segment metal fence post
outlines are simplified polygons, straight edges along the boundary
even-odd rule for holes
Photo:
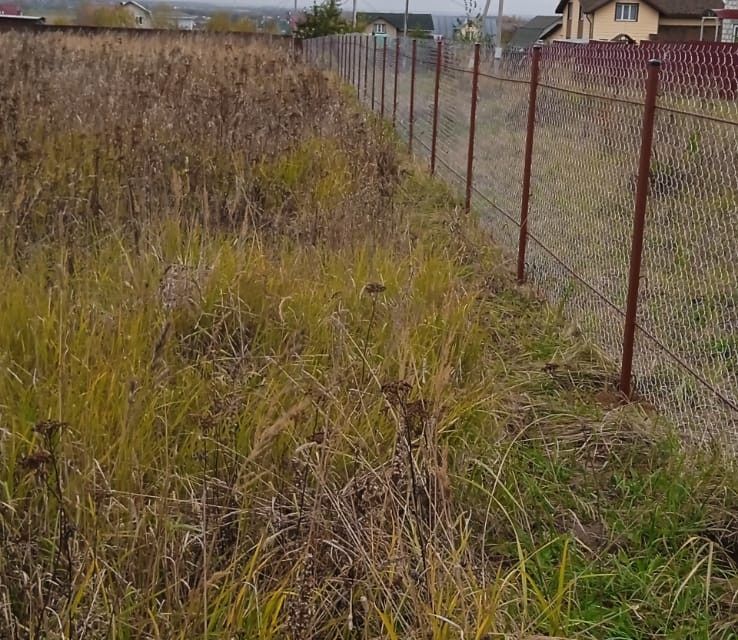
[[[352,37],[352,43],[354,54],[352,60],[352,80],[358,91],[359,81],[358,77],[360,69],[358,62],[360,60],[359,35],[357,34]]]
[[[354,63],[356,66],[356,99],[361,101],[361,36],[357,34],[356,39],[356,57]]]
[[[393,99],[393,117],[392,115],[393,128],[396,128],[396,124],[397,108],[398,104],[397,100],[398,80],[398,75],[400,55],[400,38],[398,37],[396,41],[395,52],[394,82]]]
[[[333,56],[334,40],[332,37],[328,37],[328,52],[329,59],[328,61],[329,69],[332,73],[333,69]]]
[[[386,69],[387,47],[387,38],[386,35],[383,39],[382,66],[381,91],[381,97],[380,114],[382,118],[384,118],[385,112],[385,89]]]
[[[528,234],[528,223],[530,199],[530,192],[532,161],[534,145],[536,110],[540,68],[541,47],[538,45],[533,48],[531,70],[525,151],[523,177],[521,211],[517,264],[517,280],[520,285],[525,281],[525,264]]]
[[[347,84],[351,84],[351,58],[352,54],[351,43],[351,35],[345,35],[346,47],[346,56],[345,79]]]
[[[439,108],[439,98],[442,58],[442,51],[443,45],[441,39],[437,43],[435,78],[434,95],[433,112],[431,149],[430,166],[430,171],[431,175],[435,174],[436,161],[437,139]]]
[[[468,214],[471,210],[471,206],[473,183],[473,174],[474,152],[476,128],[476,120],[478,97],[480,62],[480,44],[476,43],[474,51],[474,60],[470,114],[466,184],[465,203],[465,210]]]
[[[409,115],[409,153],[412,154],[413,148],[414,125],[415,117],[414,111],[415,93],[416,66],[417,54],[417,40],[413,39],[412,44],[411,73]]]
[[[661,61],[653,59],[649,63],[643,119],[640,155],[635,202],[635,208],[626,309],[624,328],[623,352],[619,390],[626,397],[631,396],[633,358],[638,305],[638,301],[645,227],[645,221],[650,183],[650,172]]]
[[[348,58],[349,54],[348,43],[348,36],[344,35],[343,38],[343,81],[348,83]]]
[[[369,38],[372,38],[373,36],[367,34],[366,41],[365,57],[364,66],[364,89],[363,94],[365,102],[368,94],[368,75],[369,51]]]
[[[354,40],[356,36],[351,35],[349,38],[349,84],[353,86],[354,82],[354,59],[356,56],[356,50],[354,47]]]
[[[376,36],[374,36],[373,39],[372,72],[371,102],[371,108],[374,112],[375,100],[376,71],[376,63],[377,41]]]

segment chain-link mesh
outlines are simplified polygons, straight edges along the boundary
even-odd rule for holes
[[[640,149],[642,143],[648,61],[660,60],[660,92],[656,107],[634,358],[634,379],[637,393],[655,404],[693,439],[704,442],[719,439],[738,445],[738,118],[738,48],[706,43],[629,45],[609,43],[556,44],[541,49],[532,159],[526,275],[616,362],[621,360]],[[435,147],[435,171],[459,188],[466,182],[475,48],[455,43],[443,43],[439,69],[438,43],[418,39],[413,65],[413,43],[409,40],[380,40],[360,35],[356,42],[365,64],[363,104],[380,114],[382,85],[385,91],[384,113],[419,157],[430,158]],[[500,245],[512,255],[517,252],[520,227],[525,144],[531,91],[532,52],[509,54],[497,61],[491,48],[480,47],[473,188],[475,208],[483,214]],[[329,50],[351,36],[340,36],[309,49],[309,61],[329,69]]]
[[[738,50],[730,46],[696,45],[691,48],[682,46],[650,47],[651,57],[663,60],[661,75],[662,90],[657,109],[652,158],[647,231],[645,236],[643,280],[639,305],[640,334],[635,358],[638,387],[642,393],[667,410],[680,422],[693,425],[692,435],[706,440],[725,432],[738,436],[738,233],[738,118],[736,65]]]
[[[486,50],[481,57],[480,66],[474,182],[475,205],[478,210],[486,212],[495,238],[503,247],[511,249],[517,246],[522,192],[522,178],[529,90],[527,79],[529,75],[529,60],[508,59],[497,65]]]
[[[587,58],[580,54],[585,48],[575,46],[547,47],[541,57],[532,175],[529,226],[531,237],[527,255],[527,274],[593,339],[616,361],[621,358],[624,313],[628,282],[628,270],[643,107],[632,92],[636,83],[631,76],[633,66],[630,58],[620,59],[625,47],[596,48]],[[612,64],[603,69],[605,56]]]

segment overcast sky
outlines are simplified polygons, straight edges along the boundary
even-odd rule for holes
[[[557,0],[504,0],[504,12],[508,15],[554,15]],[[416,13],[439,12],[464,14],[464,0],[410,0],[410,11]],[[404,0],[358,0],[358,11],[387,11],[400,12],[404,11]],[[232,0],[224,2],[220,0],[219,4],[231,3],[235,6],[261,6],[269,4],[287,8],[294,6],[294,0]],[[496,15],[499,0],[492,0],[490,13]],[[312,6],[312,0],[298,0],[298,7]],[[352,6],[352,0],[343,0],[342,5],[344,9],[349,10]],[[477,0],[479,11],[483,9],[485,0]]]

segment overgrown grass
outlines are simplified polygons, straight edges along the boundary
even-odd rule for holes
[[[738,498],[732,463],[713,453],[684,451],[646,407],[621,406],[611,389],[612,371],[548,306],[512,284],[506,265],[476,220],[463,216],[449,194],[400,157],[386,132],[360,115],[331,82],[268,52],[249,49],[239,99],[306,115],[287,139],[262,137],[266,116],[213,143],[200,133],[176,172],[169,162],[191,135],[189,97],[160,112],[156,101],[129,105],[145,121],[160,118],[147,135],[164,141],[156,147],[111,140],[101,119],[75,153],[45,164],[35,109],[18,112],[18,136],[2,111],[4,170],[25,179],[5,182],[0,202],[5,241],[0,265],[0,636],[11,638],[636,638],[734,638],[738,615]],[[161,79],[161,60],[191,52],[194,72],[180,77],[181,92],[212,92],[219,51],[204,39],[178,45],[151,42],[135,53],[110,38],[64,39],[68,53],[91,73],[118,65]],[[0,43],[44,55],[54,40],[2,35]],[[60,61],[39,68],[41,86],[57,93],[67,77],[44,75]],[[232,110],[193,115],[226,132]],[[84,173],[115,147],[120,157],[107,172]],[[81,114],[100,105],[81,92],[66,104]],[[113,75],[108,91],[124,92],[128,74]],[[138,176],[132,203],[121,165]],[[19,100],[30,87],[17,78],[9,86]],[[255,71],[271,59],[274,85]],[[74,138],[76,131],[58,128],[58,140]],[[53,175],[81,176],[64,186]],[[17,228],[17,220],[34,220],[32,228]]]

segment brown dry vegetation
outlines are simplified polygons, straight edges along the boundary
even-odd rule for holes
[[[597,355],[564,330],[555,313],[511,285],[505,266],[476,221],[462,216],[446,190],[425,178],[399,153],[391,134],[364,114],[331,78],[292,62],[286,52],[249,47],[235,39],[190,34],[157,39],[0,34],[4,60],[0,72],[0,465],[0,638],[459,638],[608,637],[731,638],[738,616],[736,493],[730,465],[711,452],[685,454],[641,407],[621,406],[608,390],[613,374]]]

